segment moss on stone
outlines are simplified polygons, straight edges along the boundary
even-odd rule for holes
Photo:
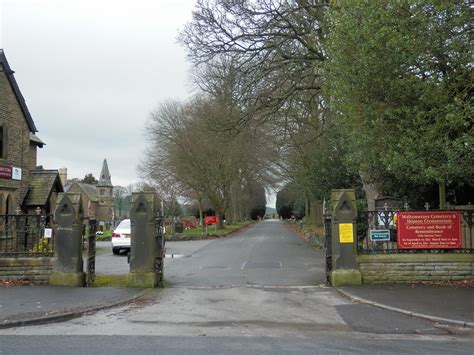
[[[128,281],[126,273],[125,275],[96,275],[96,277],[93,286],[96,287],[127,287],[128,285]]]
[[[55,271],[51,275],[49,279],[49,285],[60,286],[83,287],[85,286],[86,275],[82,272],[74,273],[64,273]]]
[[[134,272],[127,275],[127,287],[144,288],[155,288],[162,285],[159,284],[158,277],[157,273],[153,272]]]
[[[343,286],[358,285],[362,285],[362,279],[361,274],[359,270],[353,270],[340,269],[332,271],[330,277],[331,285],[335,287]]]

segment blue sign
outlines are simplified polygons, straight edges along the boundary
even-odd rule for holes
[[[390,230],[370,230],[370,240],[373,241],[390,241]]]

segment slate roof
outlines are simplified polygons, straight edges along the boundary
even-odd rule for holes
[[[106,159],[104,159],[103,164],[100,175],[98,184],[96,185],[99,187],[112,187],[111,176],[109,171],[108,166]]]
[[[30,170],[29,185],[29,189],[24,202],[24,206],[44,206],[47,202],[47,201],[55,187],[57,192],[63,192],[63,187],[60,181],[59,176],[59,172],[56,170]]]
[[[97,190],[95,185],[93,185],[77,182],[79,183],[77,183],[84,192],[88,197],[91,201],[98,201],[97,194]]]
[[[88,184],[79,182],[77,181],[73,181],[75,182],[69,183],[67,184],[65,188],[65,192],[67,192],[71,189],[72,185],[73,187],[76,183],[77,185],[89,199],[92,202],[96,202],[98,201],[97,194],[97,190],[95,185]]]
[[[3,49],[0,49],[0,65],[2,65],[5,72],[16,97],[19,105],[27,122],[29,128],[32,133],[34,133],[38,131],[35,125],[27,106],[23,96],[22,95],[14,76],[14,71],[10,67],[7,60],[5,55]]]

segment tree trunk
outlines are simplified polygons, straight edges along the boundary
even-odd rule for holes
[[[309,199],[306,195],[305,198],[305,211],[304,222],[307,223],[311,223],[310,212],[310,204]]]
[[[445,210],[446,208],[446,182],[444,178],[439,182],[439,209],[441,210]]]
[[[370,211],[375,211],[375,199],[376,199],[381,196],[379,192],[376,188],[375,184],[371,181],[369,180],[368,176],[369,175],[362,171],[360,171],[359,174],[361,178],[363,189],[365,193],[367,201],[367,210]]]
[[[199,223],[202,227],[204,232],[205,225],[204,227],[203,215],[202,202],[199,198],[198,202],[199,214]]]
[[[223,220],[221,217],[223,214],[218,211],[215,212],[219,222],[218,225],[218,229],[223,229],[225,228]]]
[[[311,203],[311,223],[318,226],[322,226],[323,224],[323,210],[322,201],[318,200],[313,200]]]

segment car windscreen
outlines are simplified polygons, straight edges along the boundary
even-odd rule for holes
[[[119,225],[118,225],[116,229],[130,229],[130,220],[128,219],[121,221]]]

